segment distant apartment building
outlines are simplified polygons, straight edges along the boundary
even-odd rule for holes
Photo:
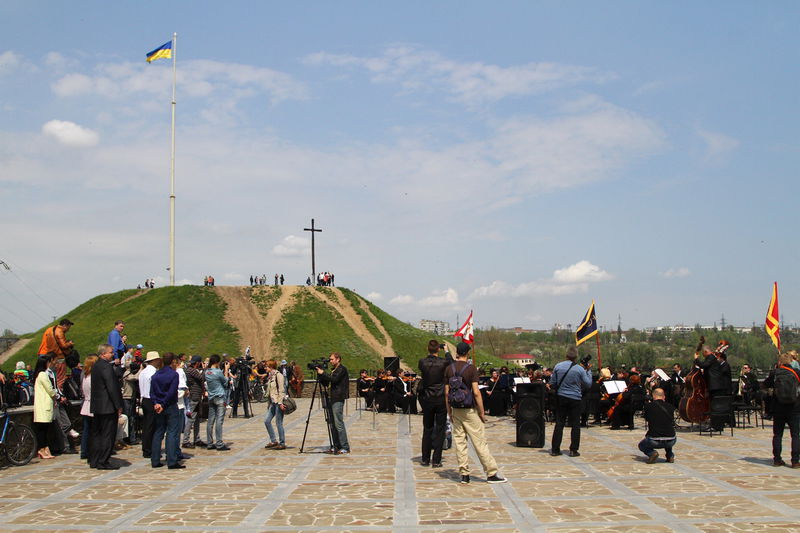
[[[521,327],[515,327],[511,328],[499,328],[499,331],[504,332],[508,332],[513,333],[518,336],[519,335],[523,333],[532,333],[536,331],[537,330],[523,328]]]
[[[449,322],[436,320],[422,319],[419,322],[419,329],[430,332],[434,334],[441,335],[447,334],[451,332]]]

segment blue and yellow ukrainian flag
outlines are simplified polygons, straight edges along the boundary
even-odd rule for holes
[[[146,61],[149,63],[156,60],[163,58],[172,58],[172,41],[170,41],[150,52],[146,56]]]
[[[595,303],[593,300],[590,307],[587,311],[580,325],[576,331],[576,345],[579,345],[593,336],[597,335],[597,322],[595,312]]]

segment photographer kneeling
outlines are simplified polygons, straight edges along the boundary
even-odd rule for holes
[[[343,417],[343,409],[345,400],[349,397],[349,375],[347,370],[341,363],[341,356],[334,351],[329,357],[331,371],[329,375],[319,366],[315,367],[318,375],[318,381],[324,386],[330,386],[329,398],[334,427],[331,433],[334,448],[333,452],[340,455],[351,453]]]

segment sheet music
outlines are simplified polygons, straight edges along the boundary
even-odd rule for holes
[[[655,369],[654,373],[662,380],[667,381],[671,380],[664,370],[660,369]]]
[[[604,381],[603,385],[605,389],[608,394],[615,394],[625,392],[627,389],[627,385],[625,381],[619,380],[621,381]]]
[[[514,385],[522,383],[531,383],[530,378],[528,377],[514,377]]]

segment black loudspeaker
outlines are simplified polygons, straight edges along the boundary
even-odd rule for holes
[[[384,357],[384,370],[388,370],[394,373],[399,371],[400,365],[400,358],[396,356],[392,357]]]
[[[517,384],[516,389],[516,399],[517,403],[516,416],[516,447],[534,447],[543,448],[545,444],[545,420],[544,413],[545,385],[541,383],[531,383],[529,384]]]

